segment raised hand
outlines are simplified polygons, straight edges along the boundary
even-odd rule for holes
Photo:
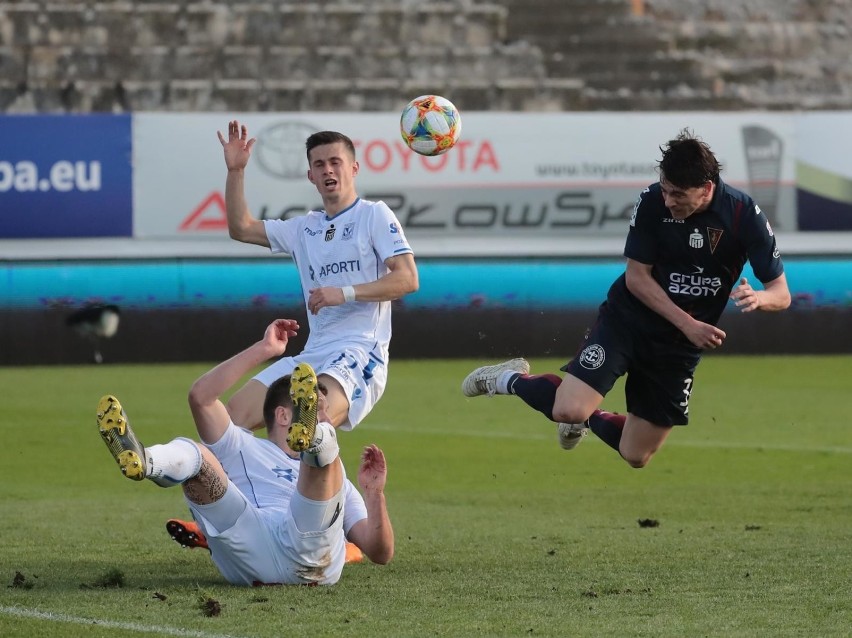
[[[225,162],[228,170],[241,170],[245,168],[249,160],[251,154],[251,150],[256,141],[255,138],[248,139],[247,127],[240,124],[236,119],[228,123],[228,137],[227,142],[221,132],[217,131],[217,135],[223,147],[224,151]]]
[[[382,450],[372,443],[364,448],[361,457],[361,463],[359,468],[358,479],[359,484],[364,491],[371,491],[382,492],[385,486],[387,477],[387,464]]]
[[[287,344],[290,337],[296,336],[299,326],[297,320],[287,319],[277,319],[266,328],[263,341],[270,351],[272,356],[277,356],[283,353],[286,349]]]

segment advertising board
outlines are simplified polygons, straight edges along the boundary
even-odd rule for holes
[[[246,194],[251,211],[257,218],[287,218],[321,205],[317,193],[306,177],[305,137],[318,130],[339,130],[353,138],[360,165],[358,187],[361,197],[384,200],[397,214],[411,240],[490,237],[521,242],[538,238],[622,237],[639,192],[657,179],[656,166],[661,146],[688,126],[709,143],[724,165],[724,180],[753,194],[778,231],[796,230],[795,204],[793,122],[790,115],[763,113],[687,113],[631,114],[630,118],[594,113],[577,114],[463,113],[462,138],[455,148],[438,157],[420,157],[407,148],[399,137],[397,113],[342,113],[246,114],[236,116],[257,140],[246,176]],[[134,135],[136,238],[225,235],[224,197],[225,167],[216,131],[226,131],[228,118],[218,114],[137,114]],[[163,140],[172,140],[165,158]]]
[[[131,146],[131,115],[88,114],[59,116],[41,115],[7,115],[0,118],[0,239],[53,239],[91,237],[131,237],[133,232]]]
[[[852,231],[852,166],[845,151],[852,143],[852,113],[815,113],[802,115],[797,118],[798,143],[796,172],[798,189],[797,207],[798,229],[805,231]]]

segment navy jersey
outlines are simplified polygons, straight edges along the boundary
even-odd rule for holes
[[[674,219],[665,206],[659,182],[642,191],[634,210],[624,252],[626,257],[651,266],[653,277],[674,303],[697,320],[716,325],[740,276],[747,258],[758,279],[765,284],[783,274],[783,266],[769,221],[749,195],[723,183],[720,178],[709,208],[682,220]],[[628,321],[635,327],[654,333],[678,332],[673,325],[645,305],[628,290],[624,274],[611,286],[607,300],[609,309]]]

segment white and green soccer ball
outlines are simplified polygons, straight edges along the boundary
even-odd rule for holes
[[[401,135],[406,144],[416,153],[427,156],[439,155],[451,149],[458,139],[461,131],[461,115],[452,102],[441,96],[433,95],[422,95],[409,102],[403,110],[400,121]]]

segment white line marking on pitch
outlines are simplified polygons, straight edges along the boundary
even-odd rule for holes
[[[113,621],[95,618],[78,617],[60,613],[48,612],[18,607],[0,607],[0,614],[25,618],[89,626],[93,625],[113,629],[127,630],[186,638],[238,638],[232,635],[220,634],[213,634],[206,632],[165,626],[147,625],[137,623]]]

